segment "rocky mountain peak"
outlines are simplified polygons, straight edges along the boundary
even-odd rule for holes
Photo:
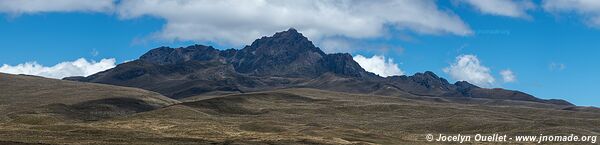
[[[286,31],[278,32],[270,37],[263,37],[254,41],[250,46],[246,47],[242,50],[251,53],[255,55],[270,55],[291,54],[295,54],[309,52],[314,52],[324,56],[324,53],[311,42],[308,38],[304,36],[296,30],[291,28]]]
[[[236,55],[233,63],[237,71],[242,73],[266,76],[264,75],[281,76],[315,76],[327,70],[323,70],[324,59],[327,55],[317,47],[309,40],[296,30],[291,27],[289,30],[277,33],[269,37],[263,37],[254,41],[250,46],[247,46],[239,51]]]
[[[423,73],[417,73],[410,77],[413,81],[434,86],[446,86],[450,85],[447,80],[438,76],[434,73],[430,71],[427,71]]]
[[[422,73],[417,73],[413,76],[415,77],[419,77],[431,79],[437,79],[441,78],[434,73],[430,71],[426,71]]]
[[[451,84],[445,79],[438,76],[434,73],[430,71],[425,71],[427,72],[420,73],[416,73],[412,76],[400,77],[403,78],[415,86],[419,86],[423,87],[428,91],[435,90],[442,91],[446,91],[451,90],[455,87]]]
[[[305,37],[295,29],[293,28],[289,28],[288,30],[280,32],[276,32],[273,36],[273,37],[280,38],[307,38]]]

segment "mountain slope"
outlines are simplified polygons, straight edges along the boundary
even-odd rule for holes
[[[157,93],[140,89],[98,84],[51,79],[33,76],[13,75],[0,73],[0,105],[0,120],[9,121],[23,121],[33,123],[44,123],[44,120],[60,119],[91,120],[96,120],[151,110],[180,102],[175,100],[165,97]],[[48,113],[56,115],[55,116],[39,115]]]
[[[403,76],[381,77],[366,71],[357,63],[353,60],[351,55],[346,53],[326,54],[300,33],[293,28],[286,31],[279,32],[270,37],[263,37],[255,41],[250,45],[238,50],[232,49],[218,50],[210,46],[194,45],[183,48],[174,48],[162,47],[151,50],[136,60],[119,65],[115,68],[86,77],[72,77],[64,79],[108,84],[141,88],[158,92],[172,98],[182,98],[204,94],[238,93],[301,87],[357,93],[401,96],[407,94],[420,96],[443,97],[476,98],[528,101],[560,105],[573,105],[563,100],[543,100],[519,91],[480,88],[467,82],[459,82],[452,84],[431,72],[417,73],[412,76]]]

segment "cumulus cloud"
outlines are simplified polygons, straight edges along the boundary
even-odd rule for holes
[[[40,76],[59,79],[66,77],[73,76],[88,76],[96,73],[102,71],[115,67],[116,60],[113,58],[107,59],[103,59],[98,62],[93,61],[89,61],[83,58],[81,58],[74,61],[70,61],[62,62],[53,66],[44,66],[39,64],[35,62],[29,62],[13,66],[5,64],[0,68],[0,72],[12,74],[24,74]]]
[[[383,36],[389,27],[399,30],[410,30],[414,32],[426,34],[444,34],[467,35],[472,33],[469,27],[456,15],[448,11],[440,10],[434,0],[391,0],[373,1],[313,0],[309,1],[301,0],[179,0],[153,0],[149,1],[135,0],[121,0],[116,12],[121,18],[130,19],[145,16],[151,16],[161,18],[167,22],[161,31],[156,33],[157,37],[170,40],[210,41],[233,44],[247,44],[256,38],[293,27],[299,30],[313,40],[319,40],[324,37],[337,36],[342,36],[350,38],[370,38]]]
[[[480,60],[474,55],[461,55],[456,57],[456,61],[451,64],[450,66],[443,69],[444,72],[450,75],[450,77],[456,80],[461,81],[466,81],[475,84],[479,86],[484,86],[484,87],[493,85],[495,81],[494,77],[489,73],[491,72],[489,68],[481,64]]]
[[[505,83],[515,82],[516,81],[516,77],[512,71],[508,69],[506,70],[502,70],[500,73],[500,74],[502,77],[502,78]]]
[[[527,10],[531,10],[531,9],[535,8],[535,4],[528,0],[463,0],[467,3],[478,10],[482,13],[486,14],[502,16],[521,18],[526,18],[531,17],[527,14]]]
[[[52,12],[72,12],[76,11],[95,12],[109,12],[113,10],[115,6],[115,0],[0,0],[0,12],[15,14],[33,13]]]
[[[595,27],[600,28],[600,1],[596,0],[544,0],[542,5],[543,5],[544,10],[551,12],[558,13],[564,13],[562,12],[571,13],[576,13],[582,15],[587,20],[585,20],[588,25]]]
[[[352,58],[357,62],[357,63],[367,71],[371,72],[383,77],[398,75],[404,75],[404,73],[392,59],[387,59],[383,56],[375,55],[369,58],[367,58],[361,55],[357,55]]]

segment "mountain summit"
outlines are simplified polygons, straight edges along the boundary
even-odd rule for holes
[[[333,71],[327,64],[336,63],[331,61],[347,61],[344,63],[355,63],[355,65],[348,65],[355,68],[347,68],[350,69],[355,69],[360,71],[350,75],[361,75],[357,73],[366,73],[359,65],[351,59],[346,59],[342,58],[336,59],[340,55],[327,55],[300,33],[293,28],[286,31],[276,33],[271,37],[263,37],[254,41],[250,46],[247,46],[237,52],[234,58],[231,62],[235,68],[237,72],[261,76],[273,76],[296,77],[316,77],[324,73]]]
[[[466,82],[458,82],[453,84],[431,72],[417,73],[412,76],[400,76],[382,77],[366,71],[347,53],[326,54],[295,29],[291,28],[287,31],[279,32],[269,37],[263,37],[256,40],[250,45],[238,50],[234,49],[220,50],[216,49],[211,46],[195,45],[180,48],[160,47],[151,50],[136,60],[121,64],[112,69],[86,77],[72,77],[64,79],[71,80],[100,83],[141,88],[158,92],[172,98],[182,98],[200,95],[215,95],[229,93],[239,93],[287,88],[313,88],[336,91],[410,97],[440,97],[449,100],[464,100],[484,102],[488,100],[496,100],[521,101],[560,105],[573,105],[568,102],[561,100],[543,100],[522,92],[500,89],[491,89],[481,88]]]
[[[279,32],[270,37],[263,37],[254,41],[251,45],[247,46],[240,50],[231,49],[220,51],[210,46],[196,45],[190,46],[183,48],[176,48],[162,47],[154,49],[141,56],[139,60],[149,63],[161,65],[172,65],[194,61],[195,62],[210,62],[230,64],[234,69],[238,73],[254,76],[300,77],[303,78],[318,77],[324,73],[331,72],[339,75],[348,76],[361,76],[374,75],[367,72],[356,63],[349,54],[326,54],[300,33],[292,28],[286,31]]]

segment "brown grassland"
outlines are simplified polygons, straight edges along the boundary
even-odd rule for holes
[[[533,107],[526,105],[506,105],[497,102],[483,103],[460,103],[446,99],[411,96],[384,96],[365,94],[353,94],[302,88],[283,89],[270,91],[216,96],[197,96],[180,100],[173,100],[156,93],[139,89],[105,85],[48,79],[36,77],[0,74],[0,144],[191,144],[361,144],[429,144],[425,139],[425,134],[478,134],[538,135],[542,133],[548,135],[600,135],[600,111],[594,108],[576,107],[567,108]]]

